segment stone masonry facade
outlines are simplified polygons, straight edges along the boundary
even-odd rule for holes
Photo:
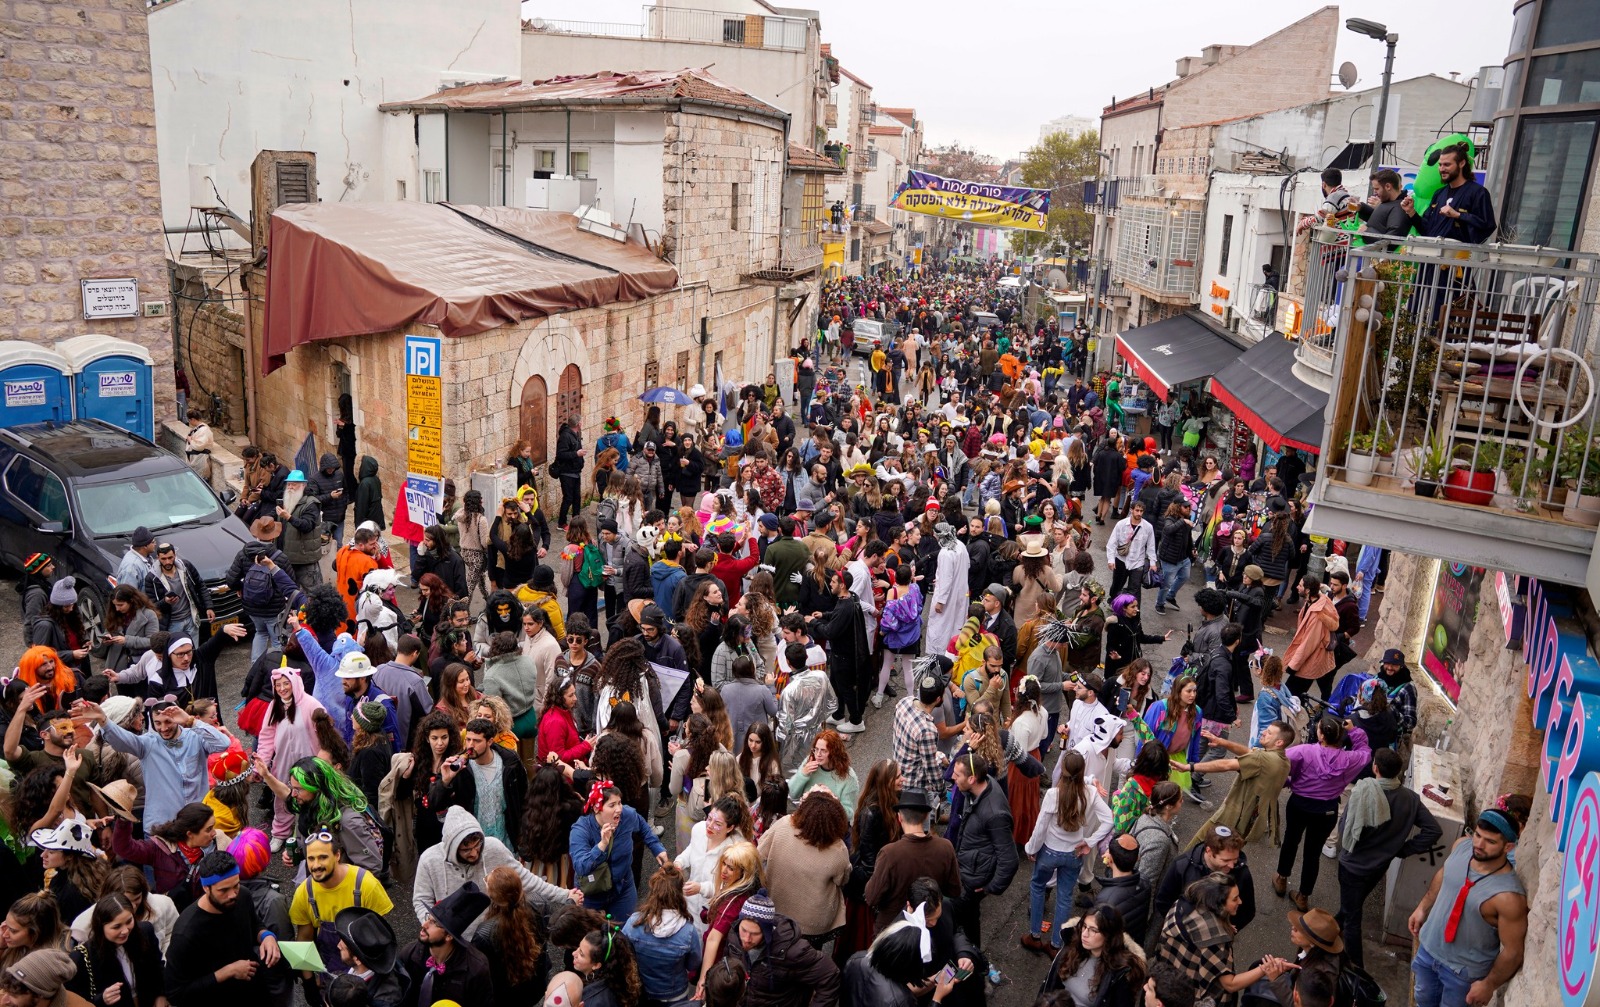
[[[696,382],[700,348],[693,335],[707,306],[706,296],[691,289],[671,292],[641,301],[576,311],[443,341],[443,470],[463,488],[469,472],[500,467],[518,436],[523,388],[532,377],[543,378],[546,393],[547,458],[553,459],[560,419],[556,401],[561,375],[569,365],[577,366],[582,382],[581,411],[585,443],[591,452],[605,416],[617,415],[631,434],[644,418],[638,397],[652,363],[662,383],[675,382],[678,359],[688,354],[688,385]],[[432,326],[416,325],[405,330],[303,345],[289,352],[285,366],[259,380],[258,443],[289,458],[308,432],[317,432],[320,452],[328,442],[327,424],[333,389],[328,377],[336,362],[350,369],[357,416],[358,454],[371,454],[379,461],[388,514],[403,475],[406,453],[404,334],[439,336]],[[754,287],[712,299],[713,330],[730,334],[705,346],[705,382],[709,387],[718,353],[726,374],[743,374],[746,326],[770,320],[772,291]],[[255,325],[261,325],[261,302],[252,301]],[[257,345],[250,360],[260,359]]]
[[[141,0],[0,0],[0,338],[46,344],[88,332],[112,335],[147,347],[155,361],[156,420],[175,415],[171,318],[162,316],[84,322],[79,281],[87,278],[136,277],[140,302],[171,304],[163,239],[145,3]]]
[[[190,281],[180,289],[174,316],[181,336],[178,345],[191,388],[190,403],[210,412],[210,395],[220,396],[227,420],[218,428],[228,433],[241,434],[246,430],[247,402],[244,370],[247,323],[242,304],[225,301],[225,295],[199,281]]]

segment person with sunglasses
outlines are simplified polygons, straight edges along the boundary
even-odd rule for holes
[[[201,802],[209,788],[208,755],[227,751],[234,741],[227,733],[188,714],[171,696],[159,699],[149,708],[155,731],[135,735],[109,719],[99,705],[82,699],[73,705],[73,717],[100,725],[103,738],[114,750],[139,757],[145,774],[146,796],[142,820],[147,833],[159,824],[172,821],[184,805]],[[192,654],[193,642],[181,637],[168,646],[175,663],[189,660],[176,654],[186,649]],[[211,639],[223,638],[221,633]]]
[[[342,910],[352,907],[366,908],[386,917],[394,907],[378,876],[364,869],[344,863],[344,845],[334,831],[324,828],[304,836],[303,845],[307,877],[294,891],[289,912],[290,921],[296,927],[296,940],[315,942],[328,976],[349,970],[349,965],[341,959],[336,918]],[[307,1002],[317,1003],[308,990]]]
[[[433,906],[422,918],[418,940],[400,952],[400,966],[408,976],[410,986],[402,1007],[427,1007],[447,1000],[464,1005],[489,1005],[493,1003],[493,976],[488,958],[465,937],[468,926],[489,908],[491,900],[474,882],[468,881],[453,893]]]

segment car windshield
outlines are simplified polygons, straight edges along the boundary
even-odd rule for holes
[[[83,523],[92,534],[104,536],[126,535],[142,526],[154,531],[196,520],[218,516],[220,509],[217,499],[206,484],[192,471],[185,469],[147,477],[107,483],[79,484],[75,488]]]

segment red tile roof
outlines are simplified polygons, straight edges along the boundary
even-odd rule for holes
[[[819,173],[842,174],[843,170],[836,161],[792,141],[788,145],[788,167],[790,171],[805,173]]]
[[[868,134],[875,136],[891,136],[898,137],[903,134],[903,127],[897,126],[872,126],[868,128]]]
[[[787,117],[784,112],[754,96],[727,83],[700,67],[671,71],[644,70],[627,72],[609,71],[526,82],[519,81],[470,84],[442,90],[419,99],[380,104],[382,111],[481,111],[549,107],[565,107],[616,102],[620,100],[671,103],[687,100],[707,102],[743,108],[777,117]]]
[[[872,85],[862,79],[850,71],[841,64],[840,67],[840,72],[854,82],[861,85],[871,90]]]
[[[915,124],[915,110],[911,108],[898,108],[884,107],[880,106],[879,112],[895,118],[902,122],[908,127],[914,128]]]

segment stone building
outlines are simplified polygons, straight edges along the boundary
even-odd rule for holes
[[[405,336],[443,334],[443,470],[460,481],[469,471],[499,465],[516,439],[529,439],[539,460],[552,458],[561,417],[581,414],[590,441],[605,417],[615,415],[631,433],[643,420],[639,392],[654,385],[737,384],[762,380],[789,346],[781,199],[785,165],[784,113],[699,71],[610,73],[542,82],[470,85],[384,106],[395,117],[414,118],[421,169],[464,173],[504,143],[565,152],[569,114],[572,146],[590,150],[589,179],[535,179],[512,208],[366,203],[366,219],[317,217],[335,206],[279,209],[317,230],[327,218],[328,247],[358,249],[387,271],[386,247],[349,236],[379,233],[401,250],[428,227],[461,211],[488,221],[477,255],[543,247],[536,221],[560,218],[570,231],[557,255],[602,263],[611,250],[626,249],[631,270],[646,261],[674,276],[670,284],[601,301],[529,304],[526,289],[509,289],[491,324],[454,328],[447,308],[416,314],[409,322],[320,334],[266,350],[272,313],[305,300],[306,287],[274,304],[270,245],[267,274],[251,273],[251,359],[275,371],[254,378],[260,442],[291,453],[306,432],[330,430],[340,393],[350,393],[357,407],[358,452],[374,454],[396,486],[406,455]],[[455,272],[452,261],[421,283],[440,306],[479,296],[484,279]],[[616,214],[596,213],[584,188],[604,189]],[[528,197],[563,199],[575,200],[565,208],[529,206]],[[445,176],[442,191],[454,192],[456,182]],[[258,200],[257,217],[272,215]]]
[[[0,63],[0,267],[0,338],[49,343],[94,331],[129,340],[147,348],[154,361],[155,415],[169,418],[175,410],[169,288],[163,246],[146,5],[142,0],[84,0],[70,5],[6,0],[0,3],[0,37],[4,37],[4,56]],[[101,278],[135,279],[137,316],[85,321],[80,281]]]
[[[1202,167],[1199,154],[1185,149],[1181,168],[1175,163],[1179,153],[1165,147],[1175,130],[1326,99],[1340,23],[1338,7],[1326,6],[1251,45],[1209,45],[1198,55],[1177,60],[1175,78],[1132,96],[1117,98],[1102,111],[1099,135],[1106,177],[1117,184],[1096,234],[1097,256],[1103,250],[1113,282],[1101,329],[1110,333],[1180,314],[1193,303],[1204,219],[1202,206],[1209,163]],[[1182,197],[1169,206],[1167,196]]]

